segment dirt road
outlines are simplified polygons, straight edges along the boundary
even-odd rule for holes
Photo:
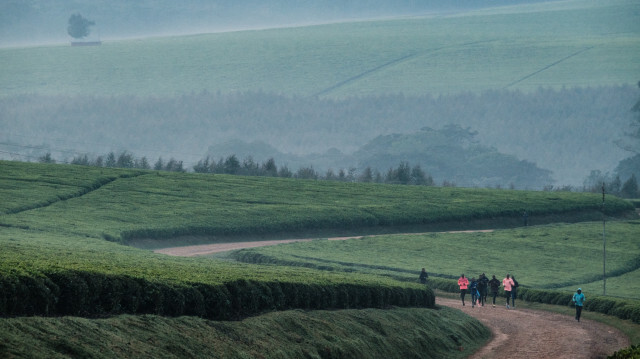
[[[197,245],[178,247],[163,248],[154,250],[154,252],[173,256],[182,256],[187,257],[203,255],[246,248],[250,248],[273,245],[277,244],[290,243],[304,241],[309,241],[313,239],[304,239],[269,240],[259,241],[237,242]],[[353,236],[349,237],[336,237],[328,238],[328,240],[343,240],[357,238],[362,238],[365,236]],[[490,232],[493,230],[475,230],[471,231],[448,231],[447,233],[480,232]],[[406,233],[403,235],[414,235],[419,233]],[[369,237],[373,237],[376,235],[366,236]]]
[[[628,338],[622,332],[598,322],[582,319],[579,323],[571,316],[542,311],[523,309],[506,309],[504,298],[496,299],[496,307],[488,306],[471,308],[469,297],[466,302],[467,306],[462,306],[460,299],[453,299],[437,297],[436,304],[458,309],[478,319],[492,331],[493,337],[489,343],[469,358],[475,359],[488,358],[551,358],[558,359],[562,358],[571,359],[604,358],[616,351],[630,345]]]
[[[487,345],[469,357],[473,359],[492,358],[527,358],[580,359],[605,358],[617,350],[631,345],[628,338],[619,331],[600,323],[584,319],[578,323],[573,317],[549,312],[524,309],[506,309],[503,297],[498,300],[495,308],[490,306],[472,308],[469,304],[462,306],[460,300],[438,297],[435,304],[459,309],[471,316],[476,317],[492,331],[493,337]],[[245,242],[190,246],[161,249],[154,252],[177,256],[196,256],[231,250],[299,241],[307,241],[311,239],[299,239],[295,240],[285,240]],[[359,237],[339,237],[330,240],[339,240]]]

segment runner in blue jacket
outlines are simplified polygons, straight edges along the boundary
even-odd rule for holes
[[[581,288],[578,288],[576,293],[574,293],[572,300],[574,302],[576,310],[576,315],[575,319],[579,322],[585,298],[584,294],[582,292]]]
[[[469,286],[469,290],[472,297],[472,308],[475,307],[476,303],[480,298],[480,294],[478,290],[478,281],[474,278],[472,278]]]

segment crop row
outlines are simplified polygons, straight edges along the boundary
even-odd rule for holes
[[[408,306],[432,307],[434,302],[433,292],[421,284],[403,283],[364,274],[330,273],[312,270],[252,265],[198,258],[183,258],[166,256],[93,238],[14,228],[4,228],[0,233],[0,307],[0,316],[39,315],[65,315],[98,316],[126,313],[137,314],[146,313],[168,315],[193,315],[217,319],[230,319],[259,313],[264,311],[296,308],[315,309]]]
[[[71,271],[57,271],[33,275],[11,275],[6,273],[0,274],[0,316],[47,315],[101,316],[127,313],[132,314],[152,314],[174,316],[191,315],[220,320],[235,319],[274,310],[305,309],[385,308],[391,306],[433,307],[435,303],[434,293],[426,288],[346,283],[308,283],[277,281],[265,281],[238,279],[218,285],[200,283],[182,284],[173,284],[120,275]]]
[[[470,278],[484,272],[488,275],[504,276],[507,272],[513,274],[525,285],[534,288],[557,289],[595,282],[602,279],[602,266],[584,266],[584,263],[601,263],[603,252],[602,222],[583,222],[574,224],[559,224],[535,226],[470,233],[433,233],[371,236],[340,241],[322,240],[295,243],[287,245],[245,249],[231,253],[232,258],[242,262],[302,267],[338,272],[358,272],[385,276],[401,280],[416,280],[419,269],[425,267],[431,276],[443,278],[458,278],[462,272]],[[609,278],[627,276],[626,284],[612,288],[611,295],[639,299],[636,271],[640,268],[638,236],[638,221],[612,221],[606,223],[607,251],[607,274]],[[572,268],[582,268],[579,272]]]

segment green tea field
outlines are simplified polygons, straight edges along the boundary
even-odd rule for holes
[[[453,93],[505,88],[529,91],[544,87],[584,87],[635,83],[640,69],[638,3],[632,0],[596,1],[574,0],[508,7],[459,14],[452,16],[421,17],[331,24],[304,27],[106,42],[100,47],[71,47],[67,44],[37,47],[0,49],[0,96],[33,93],[77,95],[128,95],[145,96],[172,95],[203,91],[229,93],[241,91],[263,91],[296,96],[317,96],[343,97],[403,93],[407,95]]]
[[[409,228],[428,228],[442,221],[463,226],[482,224],[521,225],[521,208],[527,207],[532,221],[592,218],[601,209],[598,194],[449,188],[313,181],[259,177],[168,173],[1,161],[0,166],[0,192],[4,198],[0,223],[0,335],[3,339],[0,352],[7,357],[67,355],[111,357],[191,352],[200,357],[210,341],[219,348],[221,357],[241,357],[257,347],[273,356],[297,357],[301,351],[345,353],[367,349],[377,353],[397,351],[401,357],[417,351],[462,358],[470,352],[456,353],[458,347],[479,348],[488,338],[488,329],[459,311],[436,310],[433,288],[446,288],[459,271],[514,272],[529,292],[522,291],[534,301],[557,292],[566,297],[565,286],[597,281],[598,222],[549,225],[466,234],[389,235],[337,242],[318,240],[306,243],[243,251],[217,258],[200,257],[190,258],[171,257],[124,245],[139,238],[161,243],[175,236],[195,236],[212,241],[281,236],[291,233],[393,232]],[[610,243],[611,295],[633,297],[634,286],[622,287],[618,278],[637,278],[637,220],[619,220],[635,213],[630,202],[611,197],[607,202]],[[605,298],[613,318],[634,319],[634,301]],[[427,328],[415,333],[416,344],[398,351],[402,339],[388,334],[416,327]],[[426,287],[416,282],[417,269],[423,265],[431,270],[433,284]],[[357,333],[335,343],[324,331]],[[263,336],[262,326],[283,328],[271,340]],[[270,259],[270,263],[242,264],[231,257],[247,261],[252,257]],[[293,343],[311,333],[319,337],[302,345]],[[222,338],[246,344],[228,346],[210,338]],[[97,343],[98,338],[110,337],[108,342]],[[148,344],[163,341],[165,346]],[[412,324],[401,318],[412,317]],[[382,336],[371,331],[384,330]]]
[[[241,250],[232,254],[236,258],[249,262],[283,264],[322,269],[332,271],[370,273],[415,282],[417,269],[425,267],[433,278],[457,278],[463,273],[470,278],[478,278],[479,274],[495,275],[500,281],[508,273],[514,274],[523,287],[546,289],[559,289],[570,292],[579,286],[598,296],[603,292],[603,251],[602,222],[584,222],[574,224],[552,224],[474,233],[441,233],[375,236],[343,241],[320,240],[268,247]],[[614,221],[606,224],[607,276],[606,291],[608,295],[623,298],[640,299],[640,248],[637,239],[640,229],[640,221]]]

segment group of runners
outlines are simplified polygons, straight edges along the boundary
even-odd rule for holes
[[[488,294],[491,293],[492,297],[492,304],[495,308],[496,300],[500,286],[503,286],[506,296],[506,306],[508,309],[512,307],[515,308],[515,301],[517,294],[517,288],[519,284],[513,275],[507,274],[501,283],[493,274],[492,279],[488,279],[484,272],[477,278],[467,279],[463,273],[458,280],[458,285],[460,288],[460,295],[463,307],[465,304],[465,298],[468,291],[471,296],[472,307],[478,306],[484,306],[487,301]],[[426,283],[428,278],[425,268],[422,268],[419,278],[421,283]]]
[[[492,299],[492,305],[494,308],[496,304],[496,300],[501,284],[504,289],[506,300],[506,308],[510,309],[511,307],[515,308],[515,302],[517,295],[517,288],[519,284],[513,275],[507,274],[501,283],[494,274],[490,280],[483,272],[477,279],[474,277],[469,280],[463,273],[458,280],[458,285],[460,288],[460,295],[463,307],[465,304],[465,297],[468,291],[471,296],[472,307],[479,306],[484,306],[487,301],[487,297],[490,292]]]
[[[477,279],[472,277],[470,281],[463,273],[458,280],[458,285],[460,288],[460,296],[463,306],[465,306],[465,298],[468,291],[471,296],[472,307],[479,306],[483,307],[487,301],[488,294],[490,293],[492,298],[492,306],[495,307],[498,294],[501,284],[504,289],[506,300],[505,304],[507,309],[516,308],[517,289],[520,285],[513,275],[509,274],[500,282],[493,274],[492,279],[488,279],[484,272]],[[576,310],[575,320],[580,321],[581,314],[585,299],[585,297],[580,287],[572,298],[572,302],[575,306]],[[427,283],[428,275],[423,267],[419,277],[421,283]]]

